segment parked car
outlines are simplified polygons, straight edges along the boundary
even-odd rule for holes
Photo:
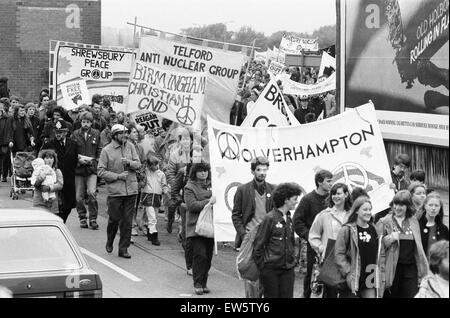
[[[102,298],[102,283],[99,275],[89,267],[76,242],[62,221],[58,216],[42,210],[30,209],[0,209],[0,285],[10,290],[14,297],[85,298]]]

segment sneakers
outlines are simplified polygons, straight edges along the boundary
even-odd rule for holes
[[[88,224],[86,219],[81,219],[80,222],[80,228],[88,228]]]
[[[202,289],[201,287],[199,288],[194,287],[194,293],[197,295],[203,295],[204,293],[203,287]]]
[[[97,230],[99,227],[96,221],[97,220],[93,220],[89,222],[89,225],[92,230]]]
[[[134,236],[138,236],[138,233],[136,227],[133,227],[132,230],[131,235]]]
[[[205,294],[210,293],[210,291],[208,287],[206,286],[204,287],[203,288],[203,293]]]
[[[124,252],[119,252],[118,256],[123,258],[130,259],[131,257],[131,255],[126,251]]]

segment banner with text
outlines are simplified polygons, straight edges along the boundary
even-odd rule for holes
[[[215,119],[225,122],[229,122],[229,116],[237,91],[240,71],[246,57],[241,53],[227,51],[186,43],[171,41],[152,36],[146,36],[141,38],[137,60],[152,68],[156,67],[164,70],[170,73],[173,71],[193,73],[205,73],[207,80],[203,113],[208,115]],[[129,104],[132,109],[139,109],[138,105]]]
[[[161,118],[154,113],[150,111],[139,111],[130,114],[131,120],[138,125],[142,126],[146,132],[146,133],[151,134],[156,137],[156,136],[160,135],[163,130],[161,122]]]
[[[253,177],[250,172],[250,162],[257,156],[265,156],[271,161],[266,181],[277,184],[284,182],[296,182],[301,186],[303,195],[315,189],[314,176],[319,169],[326,169],[334,173],[334,181],[346,183],[351,188],[362,187],[369,193],[373,206],[373,214],[386,209],[394,194],[389,187],[391,180],[390,170],[380,130],[376,118],[374,106],[370,103],[339,115],[306,125],[285,127],[245,127],[228,125],[208,118],[208,130],[212,177],[212,191],[217,200],[214,206],[215,241],[235,241],[235,231],[232,221],[233,198],[238,186],[250,182]]]
[[[273,47],[273,49],[270,53],[270,60],[278,62],[284,65],[285,63],[286,54],[276,47]]]
[[[241,125],[241,126],[260,127],[280,127],[294,125],[301,125],[289,109],[286,103],[282,93],[275,81],[272,79],[266,86],[252,108],[252,110],[245,118]]]
[[[206,89],[207,81],[206,73],[179,71],[174,68],[163,68],[154,64],[146,62],[146,57],[148,53],[146,46],[140,46],[138,57],[136,60],[130,76],[130,80],[128,88],[128,105],[127,109],[128,113],[145,110],[153,112],[162,117],[185,126],[189,126],[200,129],[201,121],[201,116]]]
[[[340,43],[344,43],[340,51],[340,97],[341,107],[354,107],[368,100],[372,100],[379,112],[380,126],[385,139],[449,147],[449,0],[353,0],[340,2]]]
[[[281,63],[275,61],[271,61],[269,66],[267,70],[268,73],[270,74],[271,78],[275,78],[278,74],[281,74],[285,66]]]
[[[132,49],[122,48],[112,48],[101,46],[92,47],[92,45],[82,44],[65,44],[58,42],[55,49],[55,57],[53,61],[54,75],[54,81],[56,89],[56,93],[54,97],[59,105],[63,103],[63,97],[61,89],[61,85],[74,81],[85,80],[90,97],[96,94],[100,94],[111,101],[111,105],[115,111],[124,111],[127,99],[127,89],[133,55]],[[68,108],[70,105],[63,104]]]
[[[61,85],[61,91],[63,98],[66,111],[67,110],[75,109],[83,104],[90,104],[91,100],[85,80],[75,80],[77,81],[68,82]]]
[[[302,38],[289,34],[284,34],[280,43],[280,50],[286,53],[291,54],[301,54],[304,52],[316,52],[319,50],[318,43],[318,39],[312,39]]]
[[[332,75],[325,79],[320,82],[313,84],[303,84],[290,80],[287,76],[283,76],[284,74],[277,77],[282,81],[283,89],[283,93],[286,94],[297,95],[301,96],[304,95],[308,96],[320,94],[330,91],[335,90],[336,86],[336,73],[333,73]]]

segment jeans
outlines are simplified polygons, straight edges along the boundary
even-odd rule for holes
[[[264,298],[293,298],[294,282],[295,277],[294,268],[288,269],[280,269],[264,267],[260,275],[261,282],[263,286],[264,291]]]
[[[119,228],[120,228],[119,253],[126,252],[130,244],[131,237],[132,221],[136,197],[136,195],[131,195],[127,196],[121,196],[113,197],[109,196],[107,199],[108,213],[109,216],[107,230],[107,244],[112,246],[116,235]]]
[[[214,239],[203,237],[197,236],[195,237],[190,237],[189,240],[191,240],[193,249],[193,261],[192,265],[194,288],[203,288],[207,286],[208,273],[210,268],[213,254],[214,243]]]
[[[87,206],[89,213],[89,221],[96,220],[98,213],[98,205],[96,197],[97,175],[93,174],[86,177],[82,176],[75,176],[76,198],[77,203],[76,207],[80,220],[84,220],[87,219],[87,211],[84,203],[85,197],[86,192],[87,194]]]
[[[311,296],[311,279],[313,267],[315,260],[316,253],[312,248],[308,241],[307,246],[306,261],[307,265],[307,269],[303,284],[303,292],[304,298],[310,298]]]

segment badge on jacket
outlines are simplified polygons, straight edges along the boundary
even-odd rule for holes
[[[279,221],[276,225],[277,228],[282,228],[283,226]]]

